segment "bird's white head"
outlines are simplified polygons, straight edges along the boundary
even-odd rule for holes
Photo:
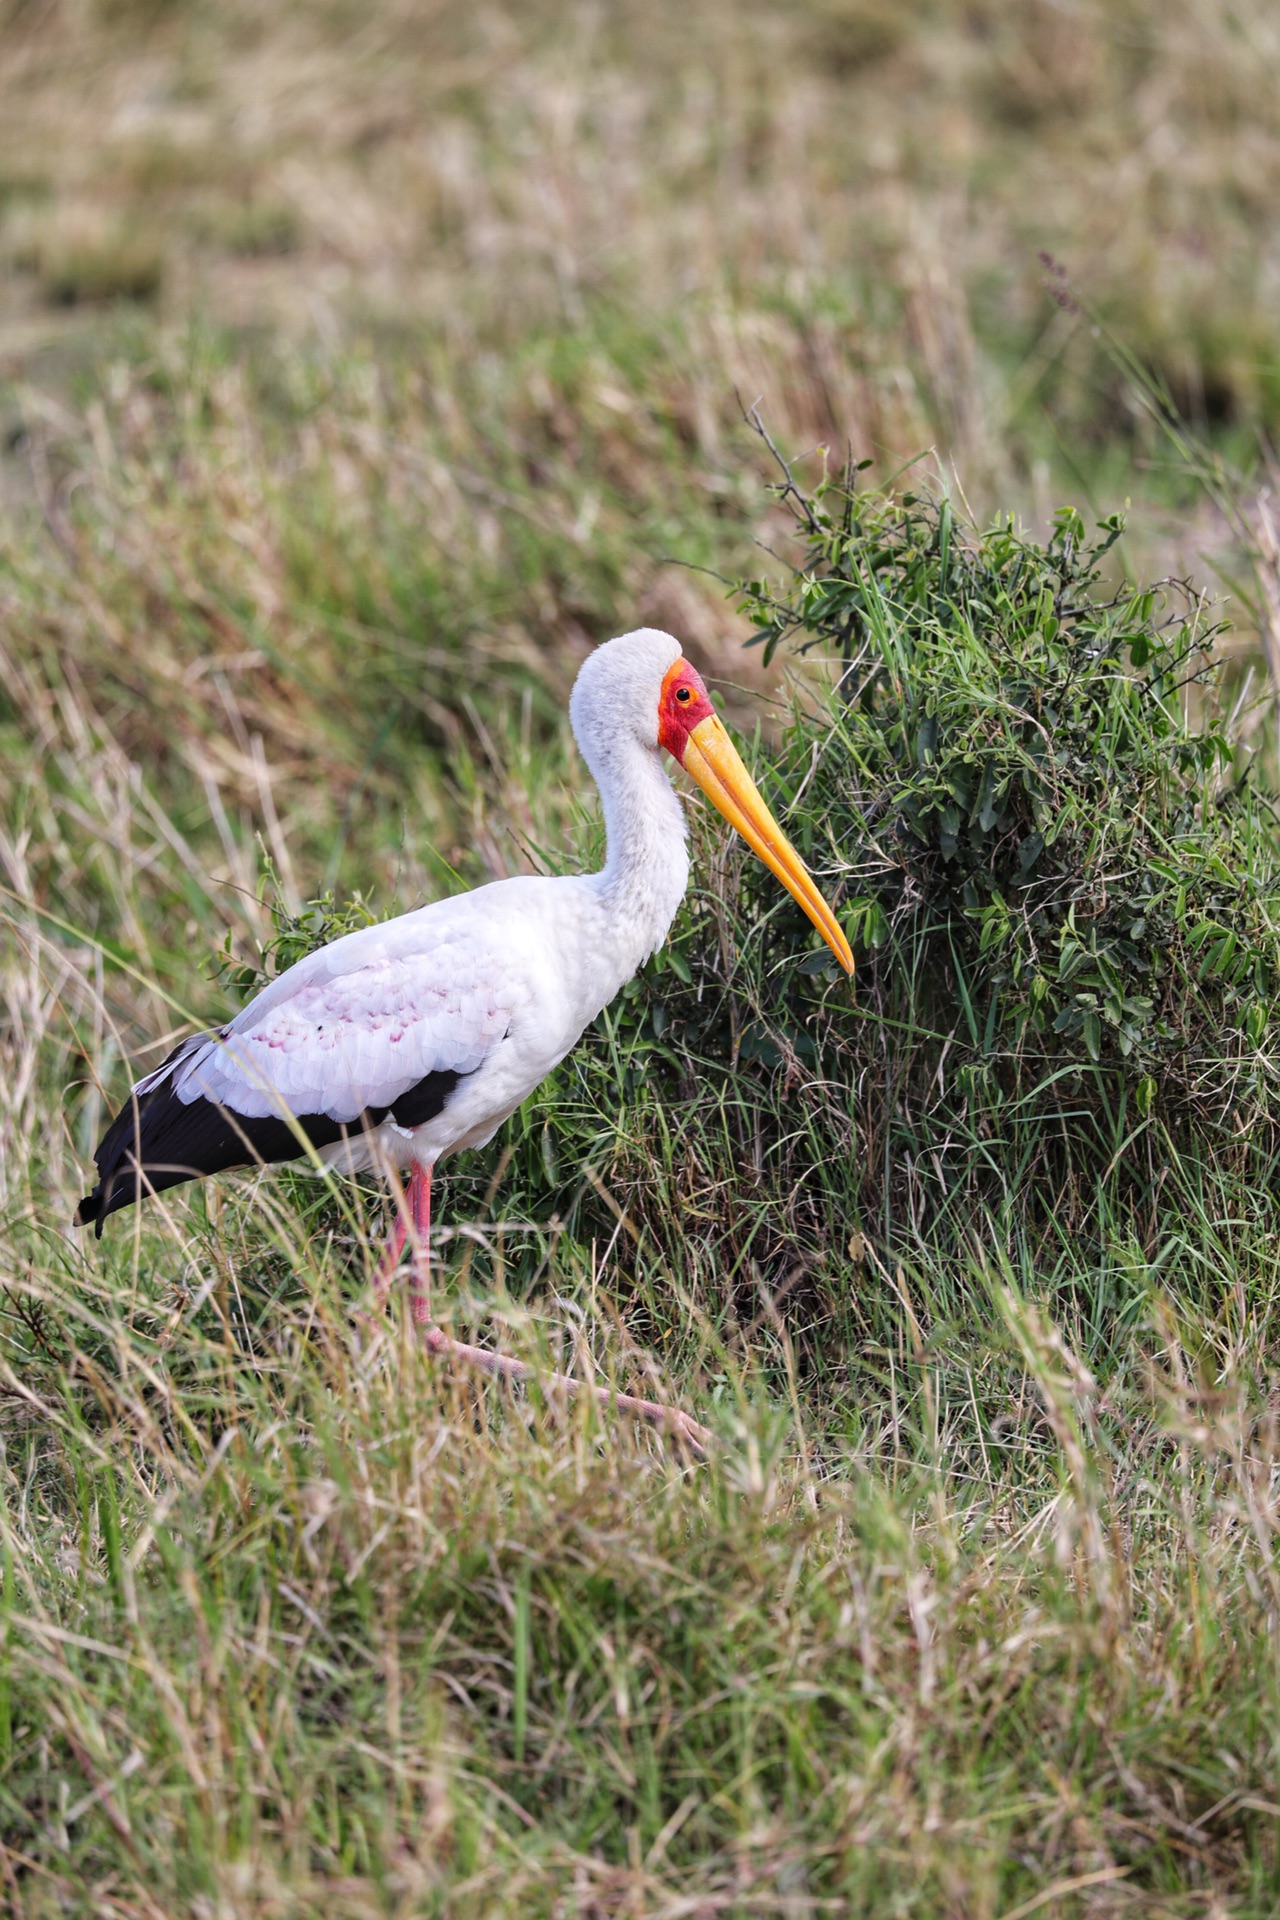
[[[682,658],[682,649],[672,634],[644,627],[598,646],[580,668],[570,699],[570,716],[574,734],[590,765],[601,747],[607,752],[610,743],[625,735],[656,751],[659,745],[659,716],[664,678]]]
[[[696,782],[798,902],[847,972],[853,971],[853,957],[847,938],[805,867],[769,811],[713,707],[704,683],[671,634],[645,627],[600,645],[581,667],[569,702],[572,727],[585,759],[603,788],[619,758],[634,754],[637,745],[655,754],[664,747]]]

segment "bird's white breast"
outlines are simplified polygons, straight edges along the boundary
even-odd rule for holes
[[[623,924],[602,899],[595,877],[558,879],[524,878],[498,883],[465,897],[478,910],[470,925],[475,956],[484,955],[479,971],[494,983],[494,998],[506,1013],[506,1030],[481,1063],[455,1090],[442,1113],[406,1138],[383,1129],[382,1148],[403,1164],[411,1157],[429,1165],[448,1150],[482,1144],[560,1062],[645,956],[635,927]]]

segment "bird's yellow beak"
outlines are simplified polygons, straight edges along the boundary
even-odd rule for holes
[[[854,961],[848,940],[809,873],[766,806],[720,718],[712,713],[688,729],[681,763],[711,801],[792,895],[822,936],[846,973],[853,973]]]

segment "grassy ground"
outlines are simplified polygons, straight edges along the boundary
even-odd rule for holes
[[[1276,1170],[1265,1138],[1156,1136],[1123,1195],[1109,1173],[1030,1198],[989,1138],[966,1143],[1008,1190],[948,1214],[892,1073],[838,1082],[825,1103],[740,1045],[770,989],[734,961],[732,1054],[686,1103],[656,1099],[638,1068],[639,1016],[698,989],[660,973],[603,1025],[590,1060],[445,1183],[434,1250],[458,1331],[677,1400],[721,1436],[705,1467],[573,1405],[479,1389],[355,1316],[382,1219],[377,1194],[273,1176],[173,1196],[88,1243],[67,1225],[108,1106],[184,1024],[235,1004],[218,953],[252,964],[273,930],[259,882],[270,859],[284,905],[360,887],[381,913],[499,873],[590,862],[600,834],[560,713],[586,646],[643,618],[675,629],[777,756],[789,705],[720,584],[792,539],[741,401],[794,450],[849,443],[883,475],[934,443],[982,510],[1136,505],[1131,567],[1159,571],[1227,538],[1162,452],[1139,386],[1119,372],[1040,249],[1161,379],[1200,435],[1240,461],[1280,408],[1274,207],[1280,172],[1273,10],[1264,4],[883,6],[872,0],[685,8],[237,7],[0,3],[0,1011],[1,1873],[16,1914],[281,1915],[1272,1915],[1280,1904]],[[692,930],[739,928],[740,867],[701,817]],[[867,956],[857,1006],[894,994],[889,952]],[[1275,849],[1263,834],[1245,875],[1268,913]],[[876,1207],[864,1126],[878,1100],[885,1173]]]

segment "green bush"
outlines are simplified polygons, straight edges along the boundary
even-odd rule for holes
[[[1279,963],[1271,808],[1233,778],[1235,750],[1214,695],[1216,668],[1203,604],[1178,583],[1113,592],[1101,586],[1101,562],[1123,532],[1117,517],[1104,521],[1092,542],[1075,510],[1060,511],[1044,546],[1004,522],[979,535],[958,528],[948,503],[858,495],[842,487],[811,506],[809,563],[789,598],[754,582],[747,597],[767,652],[794,634],[802,651],[824,642],[841,663],[817,773],[804,802],[844,848],[861,845],[863,886],[845,905],[863,949],[887,946],[893,973],[910,961],[915,1009],[1010,1089],[1030,1094],[1043,1067],[1107,1065],[1147,1112],[1158,1093],[1219,1113],[1268,1096],[1260,1069]],[[797,723],[790,759],[810,751],[815,723]]]
[[[1113,517],[1090,537],[1078,513],[1064,509],[1043,544],[1005,520],[983,531],[964,525],[946,501],[858,492],[849,477],[806,499],[789,487],[808,550],[784,592],[757,580],[742,588],[761,645],[830,662],[816,689],[810,675],[765,782],[783,821],[844,919],[861,963],[852,990],[771,877],[736,842],[716,861],[708,833],[672,943],[604,1018],[596,1042],[567,1066],[558,1095],[557,1134],[574,1099],[659,1243],[683,1217],[655,1169],[678,1159],[723,1245],[832,1247],[856,1215],[896,1247],[948,1213],[959,1245],[993,1204],[1011,1203],[1022,1225],[1094,1231],[1101,1197],[1130,1206],[1160,1178],[1170,1142],[1213,1131],[1220,1152],[1271,1141],[1280,892],[1273,807],[1238,770],[1204,603],[1184,585],[1114,586],[1102,570],[1123,529]]]

